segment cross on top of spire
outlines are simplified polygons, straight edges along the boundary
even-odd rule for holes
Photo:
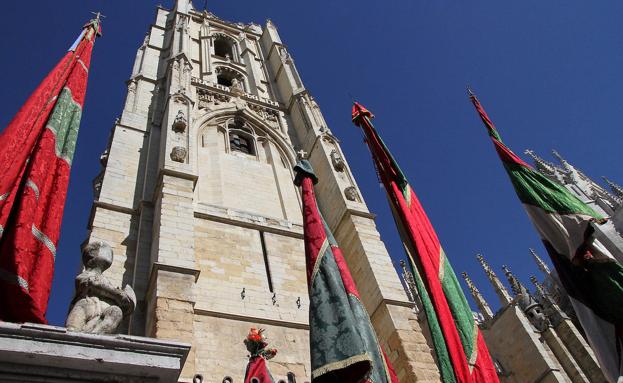
[[[106,16],[102,14],[102,13],[98,11],[99,12],[91,12],[94,16],[95,14],[95,20],[100,21],[102,20],[100,19],[106,18]]]

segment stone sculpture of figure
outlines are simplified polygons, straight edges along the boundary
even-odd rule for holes
[[[126,285],[123,289],[113,286],[109,280],[101,274],[112,265],[113,253],[111,247],[103,242],[94,242],[86,246],[83,251],[82,258],[84,269],[76,278],[76,293],[71,305],[66,324],[67,330],[98,334],[110,334],[115,332],[123,319],[134,311],[136,304],[136,296],[131,286]]]
[[[231,82],[233,84],[230,86],[230,90],[234,93],[241,94],[239,93],[244,93],[242,81],[237,78],[233,78]]]

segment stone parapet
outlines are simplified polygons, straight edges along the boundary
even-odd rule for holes
[[[17,324],[0,322],[0,381],[9,383],[40,382],[60,383],[71,382],[116,382],[120,383],[159,382],[176,382],[190,349],[189,344],[163,340],[123,335],[99,335],[71,332],[61,327],[33,324]]]

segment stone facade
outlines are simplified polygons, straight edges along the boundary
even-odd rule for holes
[[[221,382],[226,375],[241,383],[248,354],[242,342],[250,327],[263,326],[279,354],[268,363],[277,381],[291,371],[299,382],[310,381],[307,291],[300,196],[292,181],[297,152],[309,159],[320,179],[316,189],[320,208],[342,249],[378,334],[402,382],[439,382],[437,367],[413,310],[348,165],[337,138],[331,133],[317,103],[303,84],[293,60],[272,22],[263,25],[225,22],[209,12],[195,10],[189,0],[178,0],[172,10],[157,8],[155,21],[137,52],[123,112],[112,131],[109,146],[102,157],[102,172],[94,182],[96,199],[91,213],[88,241],[105,241],[112,246],[115,256],[113,266],[105,273],[114,285],[132,284],[138,300],[136,311],[122,329],[129,334],[176,340],[193,344],[179,380],[188,383],[196,373],[202,375],[205,382]]]

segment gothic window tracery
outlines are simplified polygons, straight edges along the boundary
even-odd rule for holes
[[[240,134],[236,132],[230,132],[229,137],[230,147],[232,151],[238,151],[246,154],[253,155],[255,154],[253,143],[250,137]]]
[[[218,137],[217,141],[221,142],[220,147],[227,153],[250,160],[254,160],[266,164],[275,164],[286,169],[291,169],[292,166],[286,153],[281,146],[270,137],[264,129],[253,124],[244,117],[238,115],[234,116],[221,117],[209,125],[212,129],[216,129]],[[199,136],[199,141],[202,148],[206,148],[210,146],[208,143],[210,134],[206,131]]]
[[[248,126],[244,120],[240,118],[235,118],[227,121],[226,125],[227,135],[229,143],[229,148],[230,152],[238,152],[254,156],[256,156],[257,136],[252,128]]]

